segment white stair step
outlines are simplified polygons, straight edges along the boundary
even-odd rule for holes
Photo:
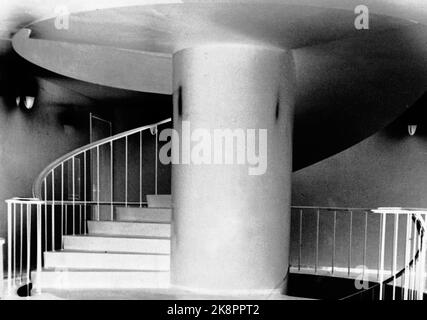
[[[170,254],[170,239],[166,238],[158,238],[150,237],[152,238],[118,236],[106,235],[79,235],[75,236],[63,236],[64,244],[64,249],[69,250],[95,251],[112,252],[122,252],[145,253],[151,253]]]
[[[168,208],[146,208],[124,207],[116,207],[116,220],[121,221],[128,221],[151,222],[171,222],[172,213],[172,209]]]
[[[159,194],[157,195],[148,195],[146,196],[147,198],[148,207],[167,208],[171,208],[172,206],[172,202],[171,195],[169,194]]]
[[[170,267],[170,256],[163,254],[146,254],[124,253],[119,253],[115,252],[111,253],[97,252],[75,251],[65,251],[47,252],[44,253],[44,266],[47,268],[95,269],[126,270],[124,269],[133,270],[169,271]]]
[[[152,237],[150,236],[159,237],[170,237],[171,233],[171,227],[170,223],[153,223],[135,222],[113,221],[88,221],[88,230],[89,234],[101,234],[116,235],[141,236]]]
[[[153,288],[165,288],[169,287],[170,279],[170,273],[163,271],[130,271],[124,270],[120,271],[116,270],[82,270],[74,269],[62,270],[44,269],[41,273],[41,278],[40,280],[36,272],[32,273],[33,282],[36,287],[38,286],[42,289],[54,288],[57,289],[99,289],[103,288],[112,289]]]

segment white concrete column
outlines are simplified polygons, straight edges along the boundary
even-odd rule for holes
[[[174,54],[174,127],[180,134],[180,164],[173,164],[172,171],[173,220],[171,278],[172,285],[202,292],[222,293],[257,292],[274,289],[283,282],[288,270],[290,216],[292,137],[295,73],[292,53],[279,49],[230,44],[199,47],[182,50]],[[263,151],[258,149],[262,129],[267,136],[267,148],[264,160],[260,159],[259,166],[248,163],[247,152],[252,154],[252,148],[246,145],[243,153],[244,163],[237,161],[237,143],[234,139],[233,164],[195,164],[192,157],[189,164],[184,151],[189,148],[196,154],[195,146],[200,145],[201,136],[194,136],[196,128],[208,130],[211,134],[213,162],[219,149],[214,147],[214,129],[229,129],[243,132],[246,143],[250,135],[246,129],[254,129],[256,155]],[[195,141],[189,147],[185,131],[190,126]],[[202,151],[205,161],[210,158]],[[265,173],[262,167],[263,160],[266,166]],[[249,170],[258,167],[251,175]]]

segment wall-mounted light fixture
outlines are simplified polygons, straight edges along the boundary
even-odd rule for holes
[[[22,107],[26,110],[30,110],[33,108],[35,100],[35,97],[31,96],[17,96],[16,99],[16,104],[18,107]]]
[[[413,136],[415,133],[417,129],[417,125],[408,125],[408,132],[410,136]]]

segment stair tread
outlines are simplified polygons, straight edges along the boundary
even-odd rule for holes
[[[109,223],[128,224],[153,224],[170,225],[171,223],[172,222],[164,221],[153,221],[143,220],[145,221],[137,220],[133,221],[129,220],[122,220],[106,221],[102,221],[88,220],[88,222],[93,223]]]
[[[127,235],[106,234],[104,234],[98,233],[100,234],[96,234],[76,235],[65,235],[62,237],[69,237],[69,238],[73,237],[88,238],[105,238],[124,239],[130,239],[141,240],[145,239],[150,240],[169,240],[172,238],[168,237],[147,236]]]
[[[110,269],[88,268],[44,268],[43,267],[42,272],[63,272],[64,270],[68,272],[80,272],[84,273],[91,272],[110,273],[108,272],[115,273],[127,272],[148,273],[168,273],[171,271],[167,270],[157,270],[125,269]]]
[[[68,253],[89,254],[107,254],[128,255],[132,255],[139,256],[137,255],[146,256],[152,256],[150,255],[157,256],[170,256],[170,254],[166,253],[153,253],[137,252],[133,252],[113,251],[105,251],[85,250],[61,249],[63,250],[53,251],[48,251],[44,253],[47,254],[53,254]]]
[[[168,210],[172,210],[172,207],[137,207],[115,206],[116,209],[122,209],[139,210],[143,210],[141,211],[148,210],[163,210],[167,209]]]

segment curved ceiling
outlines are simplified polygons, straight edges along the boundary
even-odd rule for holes
[[[15,50],[26,59],[44,68],[69,77],[101,85],[130,90],[166,94],[172,94],[172,73],[171,54],[177,50],[194,45],[219,42],[241,42],[293,49],[297,68],[298,93],[296,107],[294,169],[302,168],[343,150],[367,137],[393,120],[415,102],[427,89],[427,26],[427,2],[415,0],[378,0],[364,1],[371,13],[369,30],[354,29],[355,8],[361,1],[339,0],[288,0],[268,2],[247,0],[243,1],[187,1],[177,4],[163,4],[171,1],[153,1],[162,4],[133,6],[148,1],[119,1],[131,5],[111,8],[100,5],[101,10],[83,11],[71,14],[69,29],[55,29],[55,18],[43,19],[29,25],[14,36],[13,43]]]
[[[70,16],[68,28],[61,29],[55,28],[55,19],[48,19],[31,25],[31,38],[85,44],[156,53],[172,54],[184,48],[215,43],[238,43],[271,46],[292,49],[358,36],[361,32],[354,27],[355,15],[353,11],[338,9],[276,3],[244,3],[195,3],[165,4],[123,7],[76,13]],[[414,24],[412,22],[390,17],[372,14],[369,21],[371,29],[377,32]]]

